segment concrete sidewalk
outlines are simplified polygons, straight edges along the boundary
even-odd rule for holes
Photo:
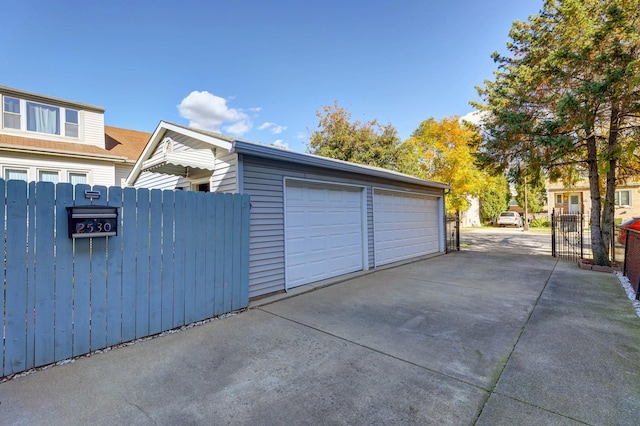
[[[377,272],[258,307],[240,314],[176,333],[57,366],[0,384],[0,424],[48,425],[91,424],[389,424],[520,425],[561,424],[636,425],[640,416],[640,322],[615,275],[581,270],[576,265],[540,255],[463,251]]]

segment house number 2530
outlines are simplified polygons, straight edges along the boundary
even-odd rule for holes
[[[112,228],[111,223],[107,222],[104,223],[100,222],[95,223],[91,222],[87,223],[76,223],[76,233],[78,233],[111,232]]]

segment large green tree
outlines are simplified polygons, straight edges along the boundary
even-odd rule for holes
[[[381,125],[375,119],[365,122],[351,120],[351,113],[339,106],[336,100],[333,105],[323,106],[321,111],[317,111],[316,115],[319,121],[316,130],[312,132],[307,147],[308,152],[326,157],[408,173],[415,172],[416,168],[414,163],[408,159],[409,152],[404,148],[395,128],[391,124]]]
[[[481,162],[501,170],[508,169],[546,170],[552,180],[582,173],[588,173],[592,208],[590,216],[592,246],[595,264],[607,266],[614,209],[614,193],[617,180],[637,172],[639,158],[640,74],[640,0],[546,0],[542,10],[525,22],[515,22],[510,32],[507,55],[493,54],[498,66],[494,79],[478,89],[482,101],[474,105],[484,112],[484,136],[479,149]]]
[[[500,175],[493,176],[487,175],[483,186],[480,191],[479,198],[481,221],[484,223],[489,223],[502,212],[507,210],[511,195],[509,184],[505,175]]]

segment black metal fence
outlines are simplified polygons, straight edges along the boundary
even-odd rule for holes
[[[558,214],[554,211],[551,216],[552,252],[552,256],[572,261],[576,261],[584,257],[585,246],[584,241],[584,222],[582,214]]]
[[[459,251],[460,249],[460,219],[459,212],[455,214],[451,214],[446,216],[446,252]]]
[[[577,261],[580,259],[589,259],[593,257],[591,242],[591,232],[589,218],[587,214],[566,214],[553,211],[551,215],[552,251],[552,256],[572,261]],[[624,246],[620,245],[617,238],[618,232],[617,228],[613,225],[611,233],[610,262],[617,263],[622,260]]]

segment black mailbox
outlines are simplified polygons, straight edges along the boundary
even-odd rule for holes
[[[79,206],[67,207],[68,219],[68,234],[69,238],[80,238],[117,236],[118,212],[118,207],[88,205],[90,206]]]

